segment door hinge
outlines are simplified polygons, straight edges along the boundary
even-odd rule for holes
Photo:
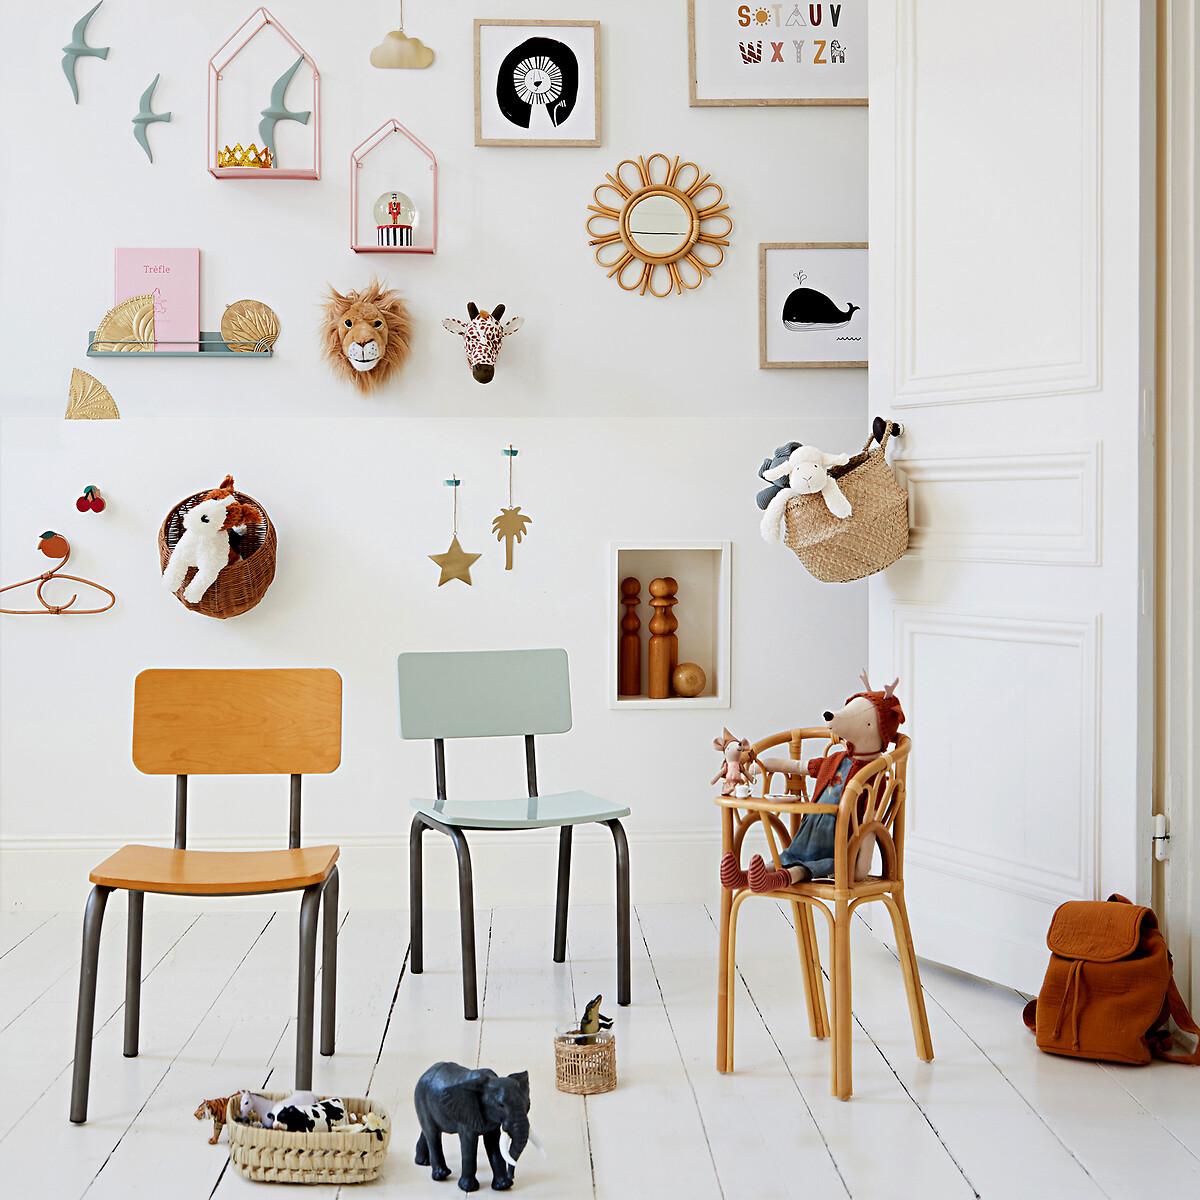
[[[1159,862],[1166,861],[1169,857],[1169,849],[1170,837],[1168,816],[1164,813],[1160,813],[1153,816],[1153,826],[1152,845],[1154,859]]]

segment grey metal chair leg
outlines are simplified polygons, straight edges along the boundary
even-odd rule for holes
[[[445,829],[455,848],[458,865],[458,871],[464,1019],[477,1020],[478,1013],[472,866],[469,848],[462,829],[446,825]]]
[[[99,946],[105,906],[112,889],[96,885],[89,896],[85,909],[83,928],[81,962],[70,1112],[70,1122],[83,1124],[87,1116]]]
[[[565,825],[560,828],[558,859],[558,867],[553,960],[558,963],[565,962],[567,933],[569,891],[573,826]]]
[[[409,970],[415,974],[423,973],[423,868],[422,839],[426,827],[419,814],[414,816],[410,829],[409,861],[410,921],[410,943]]]
[[[300,914],[299,934],[298,993],[295,1074],[294,1090],[312,1090],[312,1071],[317,927],[323,887],[315,885],[304,890]]]
[[[128,891],[128,908],[123,1053],[125,1057],[136,1057],[139,1051],[140,999],[142,964],[144,893],[139,891]]]
[[[618,985],[618,1005],[627,1006],[631,1003],[630,898],[630,873],[628,844],[625,832],[619,820],[606,821],[614,840],[616,863]]]
[[[324,886],[323,895],[322,983],[320,1053],[324,1056],[332,1056],[335,1049],[338,930],[339,872],[335,864]]]

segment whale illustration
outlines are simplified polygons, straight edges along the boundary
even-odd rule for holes
[[[801,287],[792,291],[785,300],[781,313],[783,324],[790,330],[799,332],[833,329],[846,325],[861,307],[850,302],[844,312],[824,293],[811,288]]]

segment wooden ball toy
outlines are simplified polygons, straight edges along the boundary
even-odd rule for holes
[[[706,685],[707,679],[705,671],[697,664],[693,662],[685,662],[677,665],[672,674],[672,686],[675,694],[681,697],[695,697],[702,693]]]

